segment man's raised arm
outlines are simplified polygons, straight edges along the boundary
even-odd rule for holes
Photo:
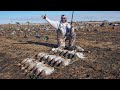
[[[45,16],[42,15],[41,17],[44,19],[54,27],[54,28],[58,29],[59,25],[59,21],[54,21],[49,19]]]

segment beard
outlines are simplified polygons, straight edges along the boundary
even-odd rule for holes
[[[61,20],[62,23],[66,23],[68,21],[66,20]]]

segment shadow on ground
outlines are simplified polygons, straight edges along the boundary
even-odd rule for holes
[[[12,43],[15,44],[31,44],[40,45],[53,48],[57,48],[57,44],[52,44],[44,42],[37,42],[31,41],[27,41],[24,43]]]

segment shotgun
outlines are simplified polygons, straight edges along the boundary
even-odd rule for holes
[[[72,11],[72,12],[71,25],[70,34],[69,45],[69,49],[71,47],[71,43],[72,35],[72,29],[73,25],[72,27],[73,21],[73,17],[74,11]]]

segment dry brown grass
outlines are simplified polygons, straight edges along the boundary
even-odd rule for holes
[[[90,53],[85,53],[86,58],[87,56],[86,60],[80,60],[66,67],[59,69],[57,69],[54,73],[47,77],[45,78],[52,78],[57,79],[55,78],[74,79],[98,79],[102,78],[107,79],[120,79],[120,36],[119,38],[120,33],[120,29],[117,28],[113,30],[111,28],[107,28],[110,30],[108,30],[104,28],[98,28],[98,31],[90,30],[92,31],[78,30],[77,33],[77,37],[76,44],[81,46],[82,47],[86,50],[90,50],[92,52]],[[50,40],[48,41],[37,39],[33,36],[27,37],[28,38],[23,38],[23,36],[10,36],[8,37],[7,35],[3,36],[0,36],[0,78],[3,79],[15,79],[13,78],[22,79],[26,79],[30,77],[24,75],[22,71],[19,70],[19,67],[15,66],[15,64],[19,63],[21,60],[25,58],[34,56],[40,52],[49,52],[50,49],[51,51],[52,44],[56,44],[56,39],[55,41],[56,35],[51,31],[45,32],[47,31],[41,31],[42,35],[46,35],[50,37]]]

